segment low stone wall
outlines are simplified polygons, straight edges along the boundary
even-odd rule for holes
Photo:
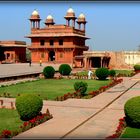
[[[15,80],[27,78],[31,78],[40,77],[38,76],[42,73],[38,72],[39,73],[27,73],[19,75],[15,75],[11,76],[13,75],[5,77],[0,77],[0,82],[3,82]]]

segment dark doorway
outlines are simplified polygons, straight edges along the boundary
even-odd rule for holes
[[[54,51],[50,51],[49,54],[49,61],[54,61],[55,59],[55,52]]]
[[[101,66],[101,57],[93,57],[91,58],[92,64],[91,62],[91,67],[96,68],[100,68]]]
[[[107,67],[108,68],[110,60],[110,57],[104,57],[102,62],[103,66],[103,67]]]
[[[0,49],[0,61],[6,60],[5,59],[5,57],[4,50],[1,46]]]

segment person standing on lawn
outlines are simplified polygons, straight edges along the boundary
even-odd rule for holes
[[[89,69],[88,74],[88,79],[91,79],[93,72],[92,73],[91,69]]]

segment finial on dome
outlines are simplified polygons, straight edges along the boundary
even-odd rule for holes
[[[56,24],[54,22],[54,20],[52,16],[52,15],[49,14],[46,19],[45,22],[45,23],[47,26],[52,25]]]
[[[30,17],[30,20],[41,20],[40,17],[39,13],[35,8]]]
[[[33,16],[38,15],[39,15],[38,11],[35,9],[34,10],[32,13],[32,15],[35,15]]]
[[[82,13],[81,13],[78,18],[83,18],[84,20],[85,16],[83,13]]]
[[[67,13],[74,13],[74,10],[70,7],[67,11]]]
[[[86,19],[84,14],[82,13],[81,13],[78,18],[77,24],[78,23],[86,23]]]
[[[67,11],[65,18],[75,18],[75,13],[73,9],[71,8],[70,7]]]
[[[52,15],[49,14],[46,19],[52,19],[53,21],[53,19]]]

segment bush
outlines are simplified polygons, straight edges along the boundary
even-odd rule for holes
[[[106,68],[98,68],[95,72],[95,73],[99,80],[105,80],[108,76],[109,74],[109,70]]]
[[[88,86],[86,82],[81,82],[83,81],[79,82],[75,82],[74,87],[75,91],[79,91],[82,96],[86,95],[87,88]]]
[[[129,126],[133,127],[140,128],[140,96],[136,96],[138,97],[134,97],[130,99],[125,103],[124,110],[126,118],[126,122]]]
[[[55,73],[55,69],[51,66],[48,66],[43,69],[43,73],[46,79],[47,78],[53,78]]]
[[[135,71],[140,70],[140,65],[134,65],[134,69]]]
[[[116,75],[116,71],[114,70],[110,70],[109,73],[110,76],[114,77]]]
[[[70,66],[71,65],[65,64],[61,64],[59,68],[59,73],[62,75],[69,75],[70,74],[72,70]]]
[[[41,98],[37,96],[32,94],[23,94],[25,95],[21,95],[16,98],[16,107],[17,111],[20,116],[21,120],[26,121],[27,121],[37,116],[40,112],[42,108],[43,104],[43,100],[41,99],[39,99]]]

